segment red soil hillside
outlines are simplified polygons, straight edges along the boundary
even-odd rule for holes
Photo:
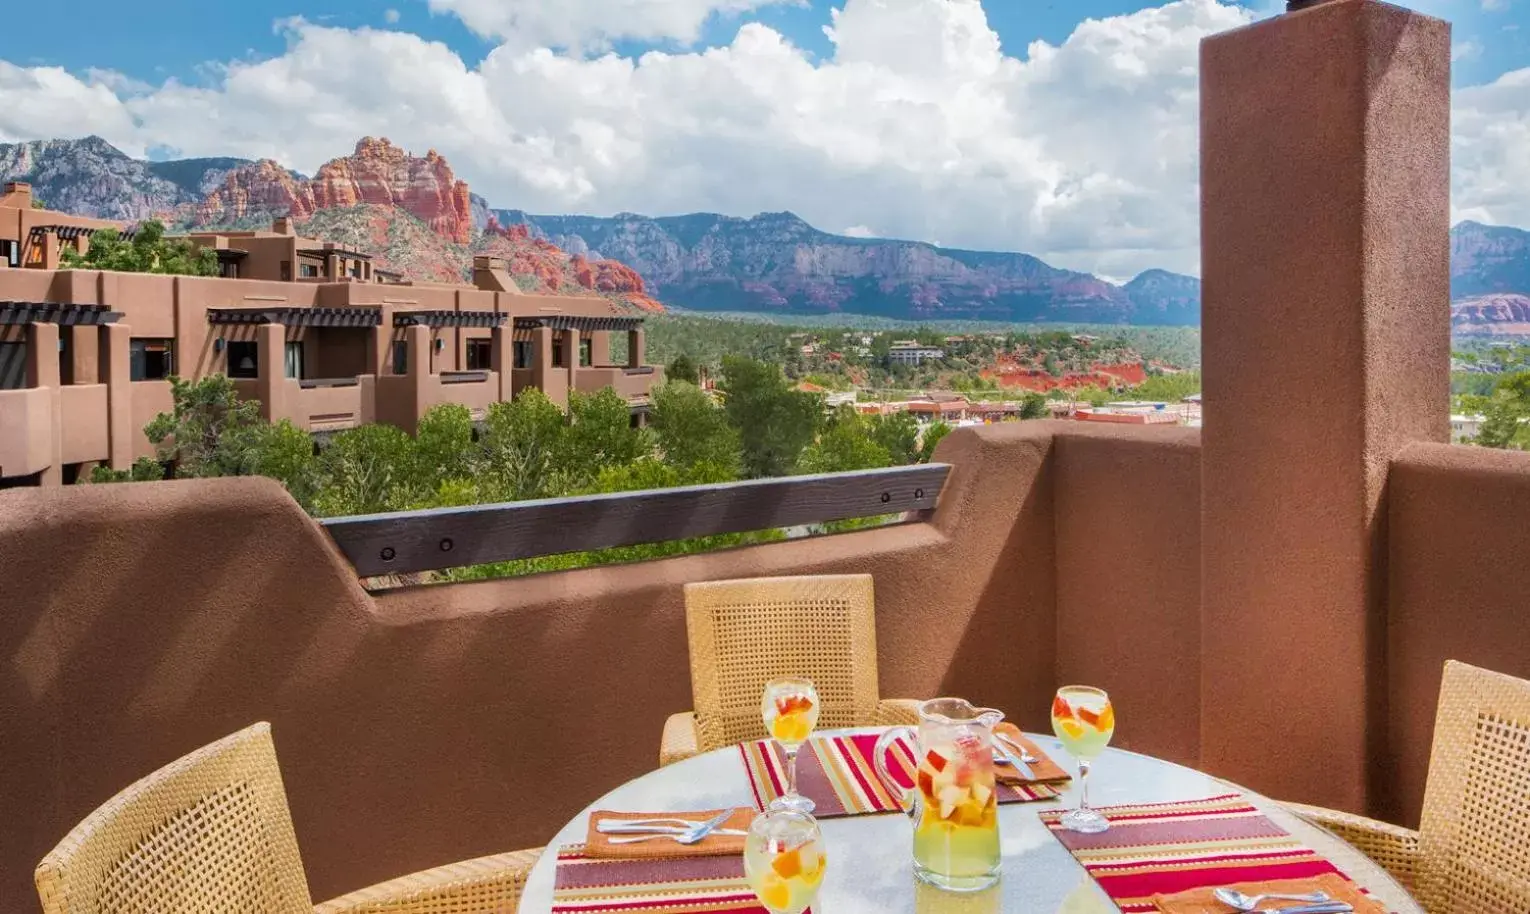
[[[1020,364],[1011,358],[1001,357],[994,368],[984,369],[980,376],[998,384],[1000,388],[1044,392],[1055,389],[1074,390],[1086,387],[1109,388],[1138,385],[1146,381],[1146,371],[1140,363],[1105,364],[1099,363],[1092,364],[1087,372],[1068,372],[1059,377],[1053,376],[1042,367]]]
[[[557,246],[543,239],[533,238],[525,225],[502,226],[491,216],[476,251],[505,259],[513,276],[530,277],[537,287],[528,291],[565,291],[580,290],[618,299],[638,309],[655,313],[664,311],[663,305],[647,295],[643,279],[636,271],[616,261],[608,260],[591,261],[580,255],[570,257]]]

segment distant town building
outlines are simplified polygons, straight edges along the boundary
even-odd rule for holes
[[[1466,442],[1474,440],[1480,433],[1481,427],[1486,418],[1481,415],[1474,415],[1452,414],[1450,417],[1451,437],[1454,442]]]
[[[889,359],[892,364],[920,365],[929,360],[937,360],[944,357],[944,352],[939,348],[921,345],[912,341],[894,343],[889,350]]]

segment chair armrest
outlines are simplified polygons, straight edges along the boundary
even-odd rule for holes
[[[355,891],[316,906],[314,914],[515,914],[528,874],[541,855],[543,848],[504,853],[446,865],[404,876]]]
[[[919,708],[922,702],[918,700],[906,699],[884,699],[878,702],[876,717],[876,724],[882,726],[907,725],[917,726],[920,722],[919,717]]]
[[[688,711],[672,715],[666,720],[662,735],[658,766],[662,767],[699,754],[699,742],[695,712]]]
[[[1280,804],[1286,809],[1306,821],[1319,826],[1339,836],[1386,870],[1406,888],[1413,889],[1420,858],[1419,835],[1416,831],[1376,820],[1324,808],[1286,802]]]

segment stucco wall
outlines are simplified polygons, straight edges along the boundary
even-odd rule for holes
[[[1387,747],[1377,766],[1378,812],[1394,820],[1416,825],[1423,793],[1442,667],[1449,658],[1530,679],[1530,522],[1530,454],[1450,445],[1414,445],[1403,451],[1393,463],[1390,477]]]
[[[105,460],[110,457],[107,388],[105,384],[66,385],[59,389],[61,397],[61,462],[65,464]]]
[[[314,892],[321,897],[420,867],[546,840],[551,831],[601,791],[654,766],[663,718],[691,705],[680,587],[687,581],[743,575],[865,571],[875,575],[884,695],[958,694],[1009,709],[1032,727],[1041,724],[1054,682],[1052,424],[1027,423],[958,432],[941,449],[957,465],[933,522],[617,568],[592,569],[520,580],[419,588],[370,598],[319,530],[273,482],[247,479],[23,490],[0,493],[0,657],[0,742],[8,747],[0,803],[8,839],[0,845],[0,909],[30,909],[30,867],[78,820],[126,783],[185,752],[256,719],[271,719]]]

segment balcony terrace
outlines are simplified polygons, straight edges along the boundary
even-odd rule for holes
[[[0,908],[33,907],[32,867],[78,820],[133,779],[255,720],[271,720],[313,896],[324,897],[427,866],[541,843],[600,793],[652,768],[665,718],[692,705],[682,587],[688,582],[767,575],[872,574],[882,694],[959,695],[1005,710],[1026,730],[1046,729],[1052,690],[1063,681],[1106,687],[1123,715],[1116,745],[1193,766],[1270,795],[1417,822],[1442,665],[1449,658],[1530,677],[1523,599],[1530,590],[1530,455],[1447,445],[1449,26],[1372,0],[1339,0],[1210,39],[1202,49],[1205,429],[1038,421],[959,429],[941,442],[933,465],[896,470],[315,522],[274,481],[246,478],[0,492],[0,739],[7,751],[0,791]],[[366,591],[361,576],[901,511],[904,521],[885,527],[640,563],[498,580]]]

